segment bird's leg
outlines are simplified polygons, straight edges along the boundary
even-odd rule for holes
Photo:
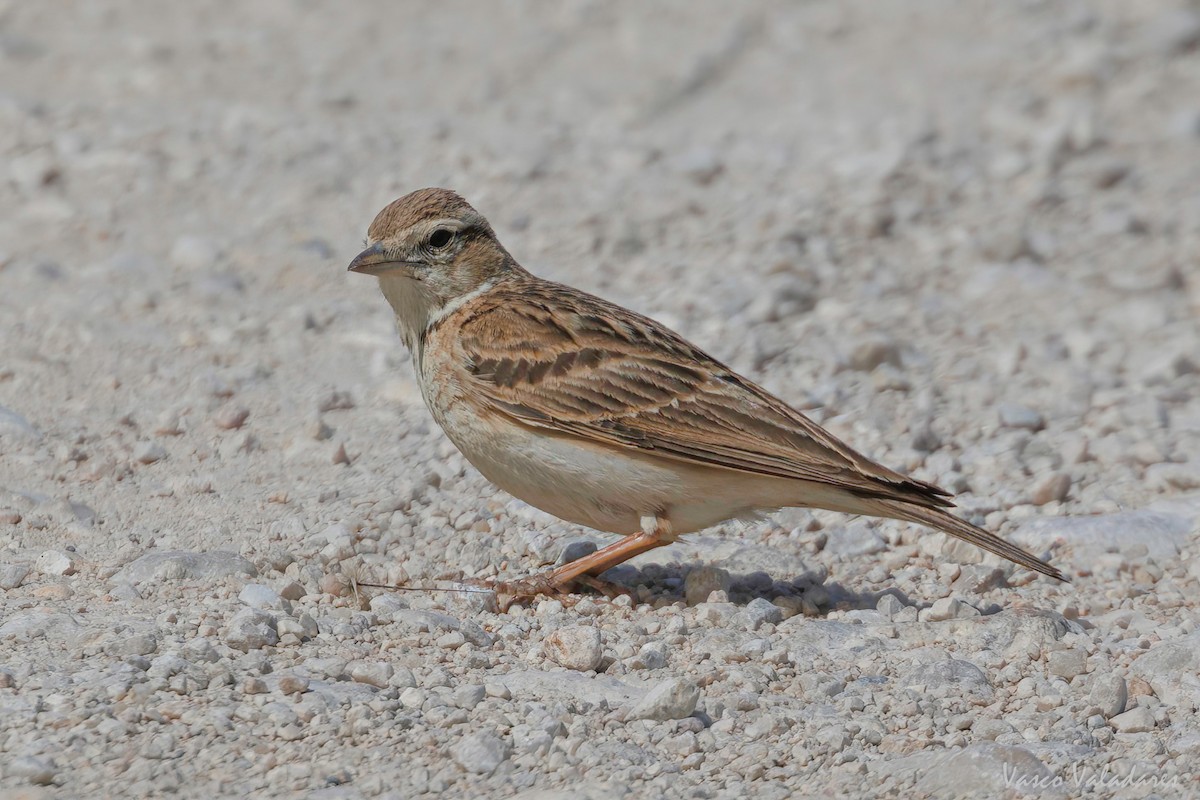
[[[594,586],[597,582],[594,577],[646,551],[669,544],[672,540],[669,522],[654,516],[642,517],[640,531],[628,536],[589,555],[545,572],[517,581],[492,584],[498,594],[509,598],[505,607],[516,599],[536,596],[540,594],[559,595],[564,594],[570,584],[583,576],[588,576],[583,582]]]

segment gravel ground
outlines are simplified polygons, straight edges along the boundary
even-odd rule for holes
[[[1200,7],[1170,2],[822,2],[606,4],[337,4],[315,0],[179,3],[0,1],[0,793],[7,797],[186,796],[636,798],[1005,796],[1182,797],[1199,791],[1200,735]],[[1076,578],[1060,586],[914,526],[798,511],[706,532],[612,571],[638,598],[546,600],[498,616],[475,594],[354,590],[354,580],[425,586],[457,577],[519,576],[583,552],[600,536],[559,522],[491,488],[431,423],[375,282],[344,275],[372,215],[395,196],[428,184],[454,187],[476,204],[525,266],[658,317],[880,460],[957,491],[964,514],[1050,558]]]

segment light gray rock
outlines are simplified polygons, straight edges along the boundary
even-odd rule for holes
[[[50,576],[61,576],[74,574],[76,570],[74,562],[70,554],[55,550],[46,550],[39,555],[36,561],[36,567],[42,574]]]
[[[451,754],[455,762],[466,771],[477,774],[490,775],[511,755],[511,746],[494,732],[485,730],[468,735],[451,748]]]
[[[749,602],[739,616],[749,630],[756,630],[766,623],[777,624],[783,620],[783,610],[768,600],[762,597],[756,597]]]
[[[4,770],[4,776],[20,778],[32,784],[42,786],[48,786],[53,784],[58,773],[58,769],[52,759],[38,756],[19,756],[8,762]]]
[[[111,578],[114,583],[139,583],[155,580],[213,580],[236,575],[257,576],[257,571],[253,564],[235,553],[224,551],[203,552],[183,551],[149,552],[128,564]]]
[[[1185,517],[1159,512],[1140,510],[1085,517],[1045,517],[1032,519],[1022,524],[1010,537],[1013,542],[1037,552],[1045,552],[1057,545],[1066,545],[1081,553],[1123,552],[1136,543],[1145,544],[1149,556],[1158,559],[1167,559],[1178,555],[1192,529],[1192,522]]]
[[[0,566],[0,589],[7,590],[18,588],[23,582],[30,572],[30,567],[25,564],[4,564]]]
[[[652,688],[629,712],[627,719],[656,720],[660,721],[682,719],[690,716],[695,710],[700,694],[698,686],[690,680],[677,678],[663,681]]]
[[[239,601],[252,608],[268,610],[280,610],[290,612],[291,604],[282,598],[278,592],[266,585],[255,583],[249,583],[243,588],[238,597]]]
[[[1096,673],[1091,677],[1088,696],[1089,702],[1099,708],[1103,716],[1107,719],[1122,713],[1125,709],[1128,696],[1127,684],[1124,678],[1119,675],[1108,673]]]
[[[155,653],[158,648],[158,642],[155,635],[149,632],[125,636],[113,644],[111,652],[117,655],[126,656],[134,655],[147,656]]]
[[[949,696],[960,696],[979,704],[990,702],[994,698],[995,692],[987,675],[979,666],[962,659],[945,659],[917,665],[907,673],[902,684],[909,687],[923,687],[928,691],[935,692]]]
[[[350,664],[349,671],[351,679],[356,682],[371,685],[383,689],[389,686],[396,670],[390,663],[378,661],[357,661]]]
[[[965,619],[979,616],[980,612],[968,603],[962,601],[955,597],[945,597],[934,601],[929,608],[921,611],[919,617],[920,621],[935,622],[941,622],[956,619]]]
[[[591,626],[569,626],[552,631],[544,641],[543,646],[548,657],[556,663],[568,669],[583,671],[596,670],[603,661],[603,652],[600,630]]]
[[[1200,489],[1200,460],[1194,460],[1182,463],[1160,463],[1150,465],[1146,470],[1146,480],[1149,485],[1157,489],[1190,491]]]
[[[29,611],[13,613],[0,622],[0,638],[10,636],[19,639],[43,637],[53,641],[71,641],[85,631],[74,615],[55,612],[43,609],[34,609]]]
[[[1071,648],[1063,650],[1052,651],[1047,658],[1047,671],[1051,674],[1070,680],[1078,675],[1086,673],[1087,669],[1087,652],[1080,648]]]
[[[826,548],[831,553],[848,557],[868,555],[880,552],[885,549],[886,544],[877,531],[872,528],[870,523],[862,520],[858,520],[848,524],[841,530],[832,530]]]
[[[556,561],[557,566],[575,561],[593,553],[598,549],[596,542],[589,539],[577,539],[565,542]]]
[[[884,594],[879,597],[875,609],[889,619],[893,618],[905,605],[893,594]]]
[[[1116,731],[1122,733],[1143,733],[1153,731],[1156,727],[1153,713],[1147,708],[1143,706],[1138,706],[1130,710],[1112,717],[1109,722]]]
[[[485,687],[481,684],[465,684],[456,688],[452,694],[451,701],[454,706],[468,710],[472,710],[483,700],[486,695]]]
[[[653,641],[642,645],[637,654],[633,659],[631,665],[632,669],[642,669],[651,670],[661,668],[667,664],[666,645],[660,641]]]
[[[168,454],[165,448],[157,442],[151,441],[139,443],[132,454],[135,461],[141,464],[146,465],[152,464],[166,458]]]
[[[264,611],[252,608],[244,608],[236,613],[229,621],[223,639],[227,646],[246,652],[277,644],[279,639],[274,616]]]
[[[1179,638],[1161,642],[1135,660],[1130,668],[1130,674],[1146,681],[1154,691],[1155,696],[1170,705],[1180,707],[1200,706],[1200,631]]]
[[[919,793],[928,793],[940,797],[995,797],[1004,796],[1015,788],[1022,794],[1065,794],[1065,787],[1055,788],[1055,774],[1027,748],[990,743],[973,744],[959,751],[947,755],[921,776],[916,787]]]
[[[207,637],[197,637],[186,642],[183,647],[183,654],[189,661],[201,663],[215,663],[220,659],[220,655]]]
[[[1038,431],[1045,427],[1045,420],[1041,413],[1028,407],[1015,404],[1005,403],[998,407],[999,420],[1002,426],[1010,428],[1026,429],[1032,431]]]

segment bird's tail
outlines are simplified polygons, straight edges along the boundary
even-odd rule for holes
[[[1061,571],[1024,550],[985,530],[953,515],[942,509],[913,505],[897,501],[880,499],[872,502],[878,516],[919,523],[942,531],[1032,570],[1064,582],[1068,580]]]

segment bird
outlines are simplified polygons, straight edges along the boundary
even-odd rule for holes
[[[424,403],[447,437],[482,475],[505,492],[565,521],[621,536],[619,540],[571,562],[519,580],[493,584],[510,598],[567,594],[580,584],[597,586],[601,573],[635,556],[730,519],[749,519],[786,507],[817,508],[915,523],[942,531],[1053,579],[1067,580],[1060,570],[992,533],[950,513],[951,494],[936,485],[901,474],[862,455],[791,406],[651,318],[575,288],[530,274],[503,246],[486,218],[453,190],[427,187],[398,198],[380,211],[369,226],[363,250],[350,262],[349,272],[376,277],[411,357]]]

